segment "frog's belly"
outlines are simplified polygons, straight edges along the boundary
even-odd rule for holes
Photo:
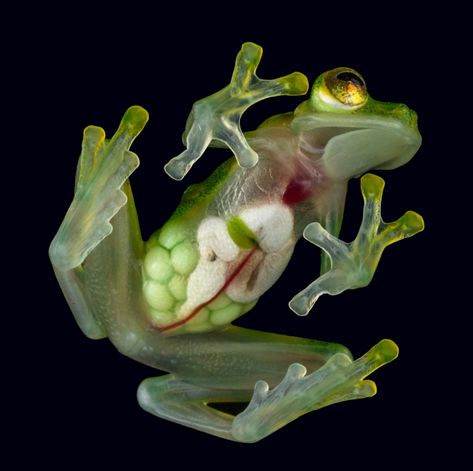
[[[280,210],[273,204],[264,207],[254,208],[241,215],[258,237],[258,243],[252,248],[244,250],[236,246],[228,237],[226,226],[216,218],[209,218],[203,221],[197,235],[197,244],[194,249],[199,251],[198,260],[187,277],[179,265],[173,267],[172,260],[191,259],[196,255],[175,253],[179,246],[168,254],[164,247],[152,249],[145,259],[145,272],[144,296],[147,302],[150,322],[158,330],[166,334],[207,332],[223,328],[253,307],[261,295],[270,288],[283,272],[292,255],[295,243],[292,215],[286,207]],[[158,270],[153,280],[153,270],[146,267],[166,266],[163,277],[163,269]],[[171,273],[174,268],[182,273]]]

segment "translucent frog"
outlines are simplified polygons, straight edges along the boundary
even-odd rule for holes
[[[252,43],[245,43],[238,55],[230,85],[193,105],[183,137],[186,150],[166,164],[165,171],[175,179],[182,179],[209,146],[229,147],[234,156],[219,166],[205,182],[189,186],[173,215],[147,242],[143,242],[129,180],[140,160],[129,148],[148,120],[148,112],[136,105],[127,110],[115,135],[108,141],[102,128],[90,126],[85,129],[73,201],[49,250],[56,276],[79,326],[87,337],[97,339],[108,337],[121,353],[170,374],[144,380],[137,391],[139,404],[152,414],[229,440],[255,443],[303,414],[342,401],[373,396],[377,388],[367,375],[397,357],[397,345],[384,339],[355,362],[346,348],[337,344],[249,330],[231,323],[250,310],[283,273],[301,236],[323,250],[320,276],[291,300],[288,306],[299,315],[306,315],[320,296],[365,286],[371,281],[385,246],[423,230],[422,217],[410,210],[395,222],[384,223],[380,208],[384,182],[379,176],[364,173],[372,169],[394,169],[411,160],[421,143],[416,114],[405,105],[376,101],[368,95],[364,79],[353,69],[342,67],[321,74],[313,84],[309,98],[291,112],[268,118],[257,130],[242,134],[239,118],[250,105],[272,96],[305,94],[309,89],[306,77],[297,72],[278,79],[262,80],[255,74],[263,49]],[[361,189],[364,200],[363,218],[356,238],[349,244],[338,239],[348,179],[361,176]],[[249,403],[242,412],[234,416],[211,405],[221,403]]]

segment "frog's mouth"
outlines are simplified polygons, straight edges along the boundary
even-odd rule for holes
[[[229,275],[225,282],[215,295],[214,294],[211,298],[195,307],[187,316],[177,321],[166,326],[160,327],[156,329],[161,332],[165,332],[170,330],[175,329],[187,323],[191,320],[204,308],[211,303],[223,293],[237,277],[242,271],[244,267],[248,264],[250,260],[255,254],[259,247],[256,245],[248,251],[248,252],[229,274]]]
[[[336,179],[347,179],[373,169],[393,169],[405,164],[414,156],[421,144],[421,137],[417,128],[417,119],[415,113],[404,105],[399,105],[391,111],[389,116],[374,116],[367,114],[316,113],[295,118],[290,127],[302,136],[324,134],[329,136],[323,144],[323,160],[328,175]]]

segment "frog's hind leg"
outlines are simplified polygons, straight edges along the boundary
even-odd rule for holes
[[[57,278],[77,322],[86,336],[96,339],[105,337],[109,332],[101,320],[105,311],[110,312],[111,293],[118,293],[113,302],[123,301],[130,287],[135,287],[139,272],[133,262],[137,259],[143,244],[128,177],[138,167],[139,159],[129,148],[148,120],[148,113],[142,107],[134,106],[127,110],[115,135],[109,140],[105,140],[105,130],[92,125],[85,129],[77,172],[74,198],[60,227],[50,246],[49,253]],[[122,302],[124,309],[127,304]]]
[[[149,378],[142,382],[138,390],[138,401],[145,410],[159,417],[230,440],[245,442],[256,442],[304,414],[343,401],[371,397],[376,393],[376,387],[373,381],[363,379],[381,366],[397,357],[397,346],[389,340],[383,340],[355,362],[347,354],[340,352],[333,355],[318,369],[307,375],[307,368],[299,363],[291,363],[282,381],[270,390],[268,383],[262,378],[256,382],[254,389],[239,389],[238,381],[234,383],[234,388],[211,388],[180,379],[172,374],[157,378]],[[217,410],[208,403],[229,402],[249,402],[244,411],[235,416]],[[259,365],[257,356],[254,365]]]
[[[359,359],[353,361],[349,351],[342,345],[255,331],[231,326],[223,331],[207,334],[170,337],[157,343],[155,338],[149,338],[141,354],[149,355],[134,358],[152,366],[160,367],[159,358],[166,351],[167,370],[174,373],[165,377],[147,379],[139,386],[138,397],[140,405],[149,412],[160,417],[227,439],[243,442],[256,442],[304,414],[342,401],[370,397],[376,393],[375,383],[364,379],[375,370],[394,359],[398,353],[397,346],[390,340],[381,341]],[[250,402],[245,410],[235,416],[217,410],[208,404],[221,402],[233,403]]]
[[[290,365],[284,378],[279,385],[270,390],[266,381],[258,381],[255,386],[253,396],[247,408],[236,417],[232,425],[232,434],[238,441],[252,442],[257,441],[280,428],[304,414],[330,405],[349,400],[371,397],[376,394],[376,386],[374,381],[364,379],[375,370],[396,358],[398,354],[398,347],[391,340],[382,340],[368,351],[365,355],[354,361],[343,353],[335,353],[321,368],[310,374],[306,375],[307,371],[304,365],[296,363]]]
[[[138,401],[142,408],[148,412],[161,418],[223,438],[231,440],[235,440],[231,432],[234,416],[220,411],[207,404],[223,402],[229,403],[238,402],[249,402],[252,395],[252,390],[243,390],[211,389],[189,383],[181,380],[173,374],[145,379],[138,388]]]

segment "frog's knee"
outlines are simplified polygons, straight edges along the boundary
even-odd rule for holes
[[[353,356],[350,350],[345,346],[341,344],[337,343],[330,343],[330,356],[332,356],[336,354],[340,354],[340,353],[345,355],[351,360],[353,360]]]
[[[143,346],[142,338],[143,334],[133,329],[122,328],[120,331],[114,331],[108,333],[108,337],[116,349],[122,354],[128,357],[134,358],[138,355]]]
[[[349,349],[343,345],[338,343],[328,342],[316,340],[311,340],[313,347],[317,354],[323,358],[323,363],[333,356],[340,353],[345,355],[351,359],[354,359]],[[304,362],[306,360],[300,360],[305,366],[309,366]]]
[[[51,243],[48,251],[49,257],[53,266],[60,270],[71,269],[75,267],[69,267],[67,263],[68,257],[68,252],[63,244],[55,237]]]

